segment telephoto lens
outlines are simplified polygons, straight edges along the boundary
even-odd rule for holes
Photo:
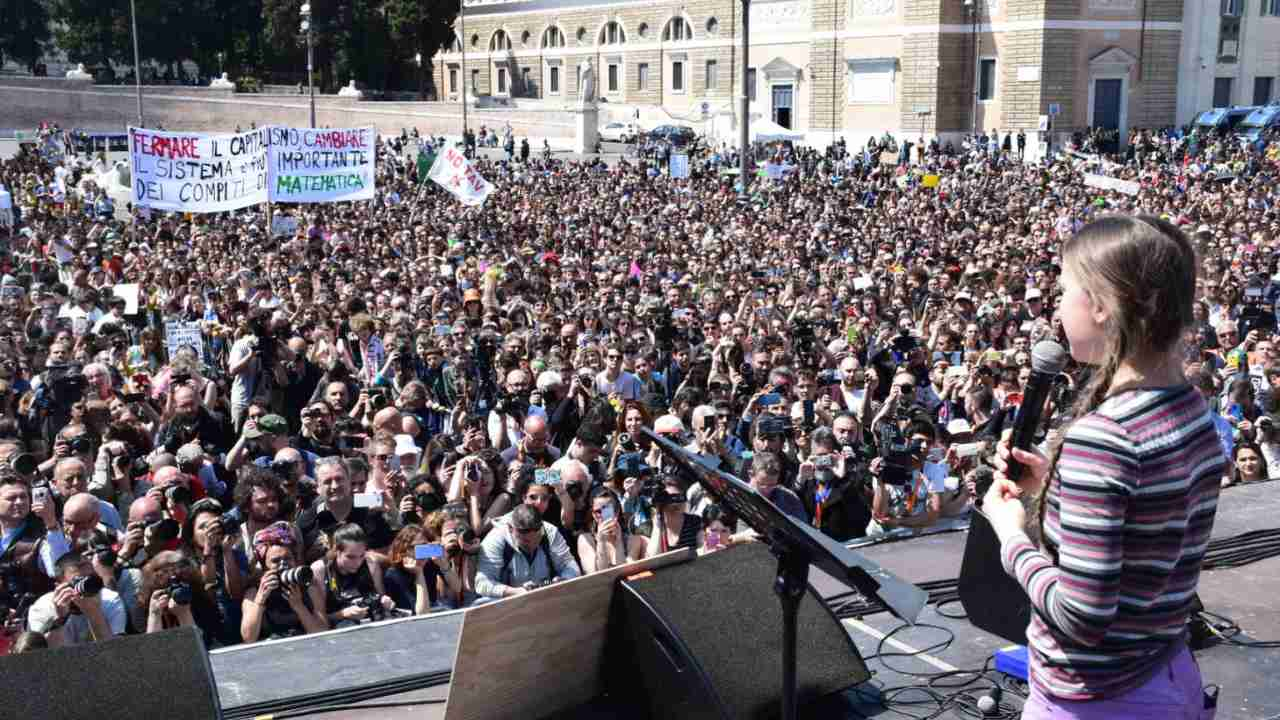
[[[70,586],[74,590],[82,597],[92,597],[97,596],[104,586],[102,579],[96,575],[83,575],[73,578],[70,582]]]
[[[280,581],[282,586],[291,587],[305,587],[311,584],[313,577],[313,573],[309,566],[303,565],[297,567],[291,568],[280,573]]]

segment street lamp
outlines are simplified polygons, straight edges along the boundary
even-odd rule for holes
[[[130,0],[132,38],[135,64],[135,81],[138,123],[138,127],[145,127],[143,109],[141,75],[140,57],[138,39],[136,17],[136,9],[134,0]]]
[[[301,30],[305,35],[307,48],[307,79],[309,96],[310,124],[312,128],[316,127],[315,95],[312,77],[313,71],[312,15],[310,3],[305,3],[300,6]]]
[[[423,79],[422,70],[422,54],[418,51],[414,57],[415,63],[417,66],[418,81],[419,89],[419,100],[424,99]]]
[[[741,40],[742,68],[742,75],[740,105],[741,110],[740,145],[740,153],[739,164],[741,189],[739,199],[745,201],[748,196],[750,153],[749,116],[750,112],[749,63],[749,28],[750,0],[742,0],[742,36]]]

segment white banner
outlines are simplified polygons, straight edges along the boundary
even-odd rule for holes
[[[689,177],[689,159],[687,154],[673,154],[670,158],[669,174],[672,179],[681,179]]]
[[[189,346],[195,349],[198,355],[202,354],[203,340],[200,324],[195,322],[189,323],[171,321],[166,323],[165,332],[166,347],[170,358],[174,357],[178,349],[183,346]]]
[[[477,206],[482,205],[494,187],[478,173],[460,150],[455,147],[447,147],[437,157],[429,173],[428,177],[451,193],[462,203],[469,206]]]
[[[284,236],[293,236],[296,232],[300,222],[298,217],[283,215],[276,215],[272,218],[271,225],[271,233],[273,237]]]
[[[130,149],[134,205],[160,210],[200,213],[231,211],[268,201],[266,144],[267,132],[265,128],[241,134],[215,135],[200,133],[166,132],[130,127]]]
[[[275,202],[314,203],[365,200],[373,200],[375,187],[376,132],[373,127],[346,129],[303,129],[274,126],[267,128],[269,133],[270,199]]]
[[[1084,183],[1086,186],[1115,191],[1134,196],[1139,194],[1141,186],[1138,182],[1119,179],[1101,175],[1086,173],[1084,175]]]

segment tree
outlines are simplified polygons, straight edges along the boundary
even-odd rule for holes
[[[48,0],[50,15],[57,25],[54,35],[58,45],[64,50],[71,61],[82,62],[91,67],[109,67],[113,63],[133,65],[132,48],[130,30],[129,0]]]
[[[49,12],[46,0],[0,0],[0,64],[11,60],[22,64],[34,73],[35,66],[44,53],[51,37]]]

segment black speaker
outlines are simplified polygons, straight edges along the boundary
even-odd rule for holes
[[[750,543],[711,553],[689,562],[671,566],[622,581],[614,597],[606,662],[606,685],[609,695],[634,709],[643,708],[649,712],[636,717],[733,720],[775,718],[781,712],[781,609],[773,590],[777,561],[762,543]],[[812,588],[800,605],[797,644],[797,691],[800,705],[864,681],[870,676],[850,637]]]
[[[1001,543],[985,517],[979,512],[975,511],[970,514],[970,522],[958,585],[959,597],[970,623],[982,630],[1019,645],[1027,645],[1026,634],[1031,615],[1031,604],[1027,593],[1016,580],[1005,572],[1001,559]]]
[[[98,718],[164,718],[168,720],[219,720],[222,715],[204,642],[195,628],[181,628],[153,634],[119,637],[106,641],[0,657],[0,714],[9,718],[41,718],[46,720]]]

